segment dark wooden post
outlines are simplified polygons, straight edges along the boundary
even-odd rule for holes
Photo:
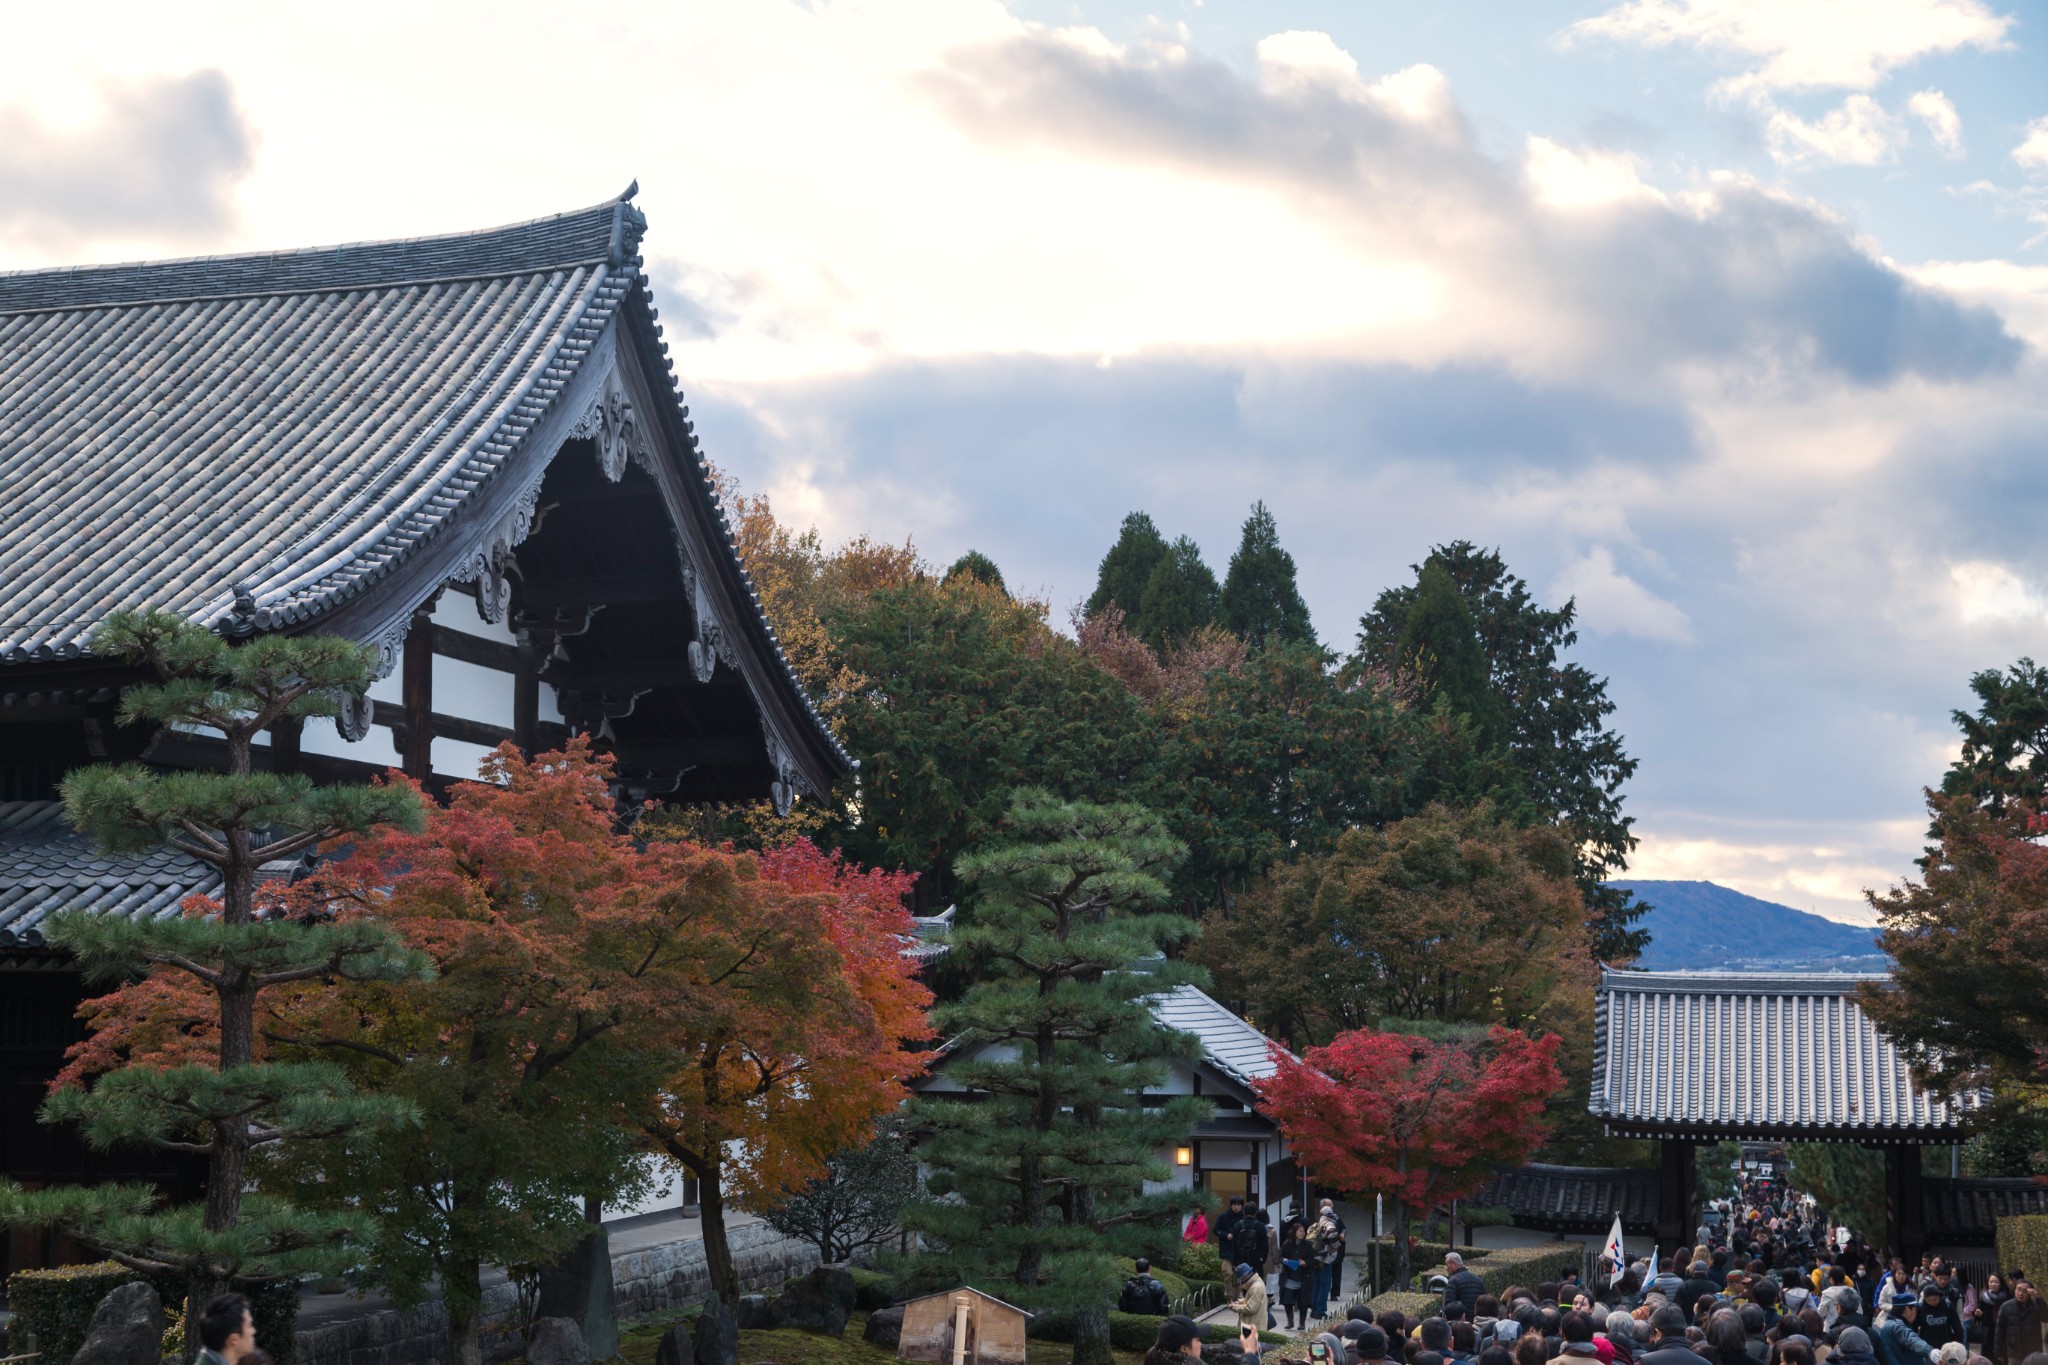
[[[404,773],[425,784],[431,777],[433,638],[430,603],[416,612],[403,646],[402,665],[402,696],[406,727],[402,752]]]
[[[1659,1139],[1659,1186],[1657,1232],[1657,1246],[1664,1255],[1670,1256],[1678,1246],[1690,1247],[1693,1227],[1692,1204],[1696,1184],[1695,1165],[1695,1144],[1690,1140],[1675,1138]]]
[[[1886,1235],[1890,1248],[1912,1268],[1928,1244],[1926,1237],[1920,1146],[1911,1144],[1890,1144],[1885,1147],[1885,1169]]]
[[[272,770],[279,774],[292,774],[300,771],[304,720],[296,717],[282,717],[270,727]]]
[[[539,697],[539,667],[542,654],[537,633],[529,629],[522,629],[519,633],[514,681],[513,708],[514,741],[526,757],[531,758],[537,750]]]

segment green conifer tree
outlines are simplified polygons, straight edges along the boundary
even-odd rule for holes
[[[220,1052],[216,1066],[126,1067],[101,1076],[89,1090],[60,1090],[43,1107],[46,1122],[75,1122],[95,1149],[136,1142],[206,1157],[206,1194],[201,1205],[165,1208],[145,1186],[72,1187],[33,1192],[0,1188],[0,1223],[64,1229],[141,1271],[182,1275],[188,1279],[187,1358],[198,1345],[196,1312],[229,1284],[346,1268],[367,1231],[359,1214],[309,1212],[249,1190],[253,1155],[279,1141],[337,1136],[409,1117],[403,1106],[356,1092],[338,1067],[317,1063],[255,1063],[257,994],[270,986],[347,978],[397,978],[427,971],[425,960],[375,922],[259,914],[258,871],[266,863],[299,855],[334,837],[388,823],[417,829],[422,816],[417,794],[403,786],[315,786],[308,777],[255,770],[254,740],[273,725],[335,714],[342,693],[362,693],[374,676],[374,652],[340,638],[266,636],[235,644],[173,614],[124,612],[111,617],[94,638],[93,653],[149,666],[160,682],[129,689],[120,706],[121,723],[197,727],[225,738],[225,770],[161,772],[139,764],[103,765],[74,772],[60,787],[71,823],[113,852],[169,846],[218,868],[224,882],[217,915],[149,920],[118,919],[81,908],[54,917],[47,937],[74,957],[89,980],[116,981],[167,968],[186,974],[217,998]]]
[[[1470,722],[1479,741],[1489,749],[1504,743],[1506,736],[1505,716],[1492,686],[1489,659],[1480,641],[1472,612],[1446,567],[1434,556],[1422,567],[1399,639],[1399,658],[1426,683],[1434,699]]]
[[[969,550],[953,563],[946,572],[942,581],[947,585],[963,578],[969,578],[988,586],[1007,591],[1006,584],[998,566],[987,556],[976,550]]]
[[[1223,626],[1259,648],[1274,640],[1289,643],[1315,643],[1308,609],[1299,592],[1294,559],[1279,543],[1275,519],[1262,501],[1255,504],[1244,525],[1240,546],[1231,558],[1218,602],[1218,619]]]
[[[1144,592],[1156,567],[1169,554],[1169,546],[1147,513],[1134,511],[1124,518],[1118,539],[1101,562],[1096,588],[1086,603],[1086,614],[1093,616],[1112,604],[1125,614],[1125,629],[1137,635]]]
[[[952,951],[975,977],[962,998],[934,1014],[940,1031],[956,1040],[948,1077],[986,1098],[976,1104],[921,1097],[913,1121],[930,1134],[920,1146],[933,1197],[906,1208],[903,1225],[924,1234],[933,1277],[976,1284],[1031,1308],[1072,1315],[1076,1365],[1109,1365],[1108,1312],[1117,1287],[1114,1257],[1171,1244],[1193,1192],[1143,1188],[1169,1174],[1158,1154],[1211,1116],[1210,1103],[1191,1097],[1148,1108],[1142,1091],[1164,1080],[1169,1060],[1195,1058],[1197,1040],[1159,1025],[1147,999],[1195,978],[1195,968],[1160,956],[1195,933],[1192,921],[1160,910],[1169,898],[1164,880],[1183,853],[1156,816],[1139,806],[1073,804],[1035,790],[1015,796],[1004,840],[960,859],[959,876],[972,887],[971,921],[952,935]]]
[[[1204,562],[1198,545],[1185,535],[1175,540],[1154,568],[1142,596],[1137,626],[1126,626],[1161,655],[1200,628],[1216,622],[1219,590],[1214,574]]]

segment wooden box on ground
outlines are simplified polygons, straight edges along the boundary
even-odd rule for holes
[[[966,1347],[963,1358],[967,1365],[1026,1365],[1026,1327],[1031,1314],[980,1291],[965,1287],[914,1299],[903,1305],[903,1319],[898,1351],[899,1359],[938,1365],[952,1365],[963,1300],[965,1309]]]

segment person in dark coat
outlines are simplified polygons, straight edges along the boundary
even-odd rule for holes
[[[1702,1356],[1688,1346],[1686,1317],[1675,1305],[1667,1304],[1656,1311],[1650,1318],[1651,1345],[1648,1351],[1637,1357],[1638,1365],[1702,1365]]]
[[[1446,1256],[1447,1285],[1445,1295],[1446,1303],[1454,1301],[1464,1306],[1468,1315],[1476,1320],[1479,1297],[1485,1292],[1484,1283],[1480,1277],[1467,1267],[1460,1253],[1451,1250]]]
[[[1695,1260],[1690,1266],[1688,1278],[1682,1282],[1674,1300],[1690,1319],[1694,1316],[1697,1303],[1701,1297],[1712,1298],[1719,1293],[1720,1287],[1710,1276],[1708,1263]]]
[[[1922,1288],[1917,1333],[1931,1346],[1937,1349],[1951,1341],[1962,1342],[1966,1340],[1965,1328],[1958,1306],[1938,1281],[1930,1281]]]
[[[1977,1293],[1971,1316],[1971,1337],[1983,1346],[1985,1355],[1996,1361],[1991,1352],[1994,1340],[1997,1317],[2004,1304],[2011,1299],[2012,1295],[2003,1276],[1994,1271],[1986,1276],[1984,1287]]]
[[[1221,1261],[1226,1266],[1233,1266],[1247,1258],[1239,1254],[1237,1242],[1240,1227],[1246,1221],[1245,1202],[1242,1196],[1232,1196],[1228,1202],[1227,1211],[1218,1218],[1214,1230]]]
[[[1307,1326],[1311,1301],[1314,1249],[1299,1220],[1289,1222],[1282,1232],[1278,1278],[1278,1297],[1287,1330],[1298,1330]]]
[[[1829,1365],[1879,1365],[1870,1336],[1862,1327],[1843,1327],[1836,1338]]]
[[[2029,1278],[2020,1275],[2013,1282],[2013,1297],[2001,1306],[1996,1320],[1991,1353],[1993,1359],[2003,1365],[2021,1365],[2027,1355],[2048,1350],[2048,1307],[2036,1292]]]

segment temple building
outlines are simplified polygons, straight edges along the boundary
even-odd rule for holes
[[[172,853],[110,857],[71,831],[56,803],[58,782],[78,766],[132,759],[171,769],[218,766],[224,748],[207,735],[116,724],[119,696],[142,672],[88,654],[92,632],[115,609],[173,609],[230,637],[333,632],[376,648],[381,678],[338,719],[275,726],[258,763],[324,780],[361,780],[397,767],[435,789],[476,775],[478,758],[505,740],[539,752],[586,733],[617,760],[620,799],[694,802],[822,798],[851,766],[784,656],[739,557],[668,357],[639,246],[647,225],[628,191],[616,200],[532,222],[449,236],[245,256],[0,274],[0,1107],[0,1174],[34,1185],[116,1177],[181,1178],[153,1153],[101,1156],[34,1116],[65,1047],[80,1036],[78,974],[43,942],[39,925],[60,908],[160,917],[214,884],[212,870]],[[65,1250],[15,1237],[8,1270]]]

